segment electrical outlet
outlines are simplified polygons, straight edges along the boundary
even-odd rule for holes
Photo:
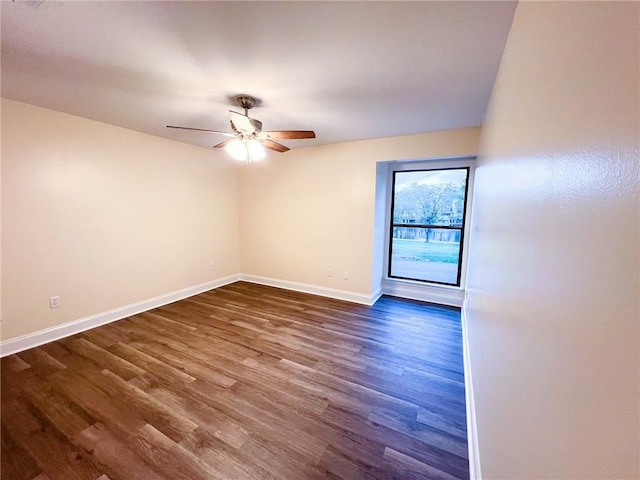
[[[349,278],[349,273],[348,271],[344,271],[343,274],[343,278],[344,280],[348,280]]]
[[[214,262],[210,262],[209,265],[209,270],[214,270],[215,266]]]
[[[49,298],[50,309],[58,308],[60,305],[60,303],[59,296],[53,296]]]
[[[328,268],[326,272],[326,276],[328,277],[332,277],[333,275],[332,269],[330,268]]]

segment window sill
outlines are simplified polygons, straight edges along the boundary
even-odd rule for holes
[[[462,287],[445,285],[423,283],[418,281],[390,278],[384,278],[382,285],[382,290],[383,294],[427,302],[452,306],[460,308],[464,302],[465,296],[465,291]]]

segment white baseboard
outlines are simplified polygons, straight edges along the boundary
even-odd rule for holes
[[[372,294],[364,294],[301,283],[282,280],[271,278],[245,274],[240,274],[240,280],[252,283],[275,287],[306,293],[347,301],[370,306],[379,298],[382,292],[378,290]]]
[[[472,377],[471,361],[469,348],[468,335],[467,299],[462,304],[461,314],[463,349],[464,374],[465,386],[467,429],[467,435],[469,462],[470,480],[481,480],[481,470],[475,407]]]
[[[432,285],[420,284],[402,280],[387,279],[383,281],[382,290],[383,294],[416,300],[458,307],[461,308],[464,300],[464,290],[453,287]]]
[[[118,320],[210,290],[239,280],[240,274],[237,274],[218,279],[132,304],[59,325],[33,333],[0,342],[0,357],[2,357],[22,351],[72,335]]]
[[[381,286],[380,285],[371,295],[371,303],[368,305],[372,305],[383,295],[383,291]]]
[[[270,286],[337,299],[369,306],[373,305],[383,294],[387,294],[457,306],[455,301],[443,294],[440,299],[433,297],[426,298],[406,288],[387,291],[385,287],[380,287],[370,294],[365,294],[319,286],[246,274],[237,274],[208,282],[97,314],[32,333],[0,342],[0,358],[63,338],[173,302],[225,285],[241,280],[248,282]]]

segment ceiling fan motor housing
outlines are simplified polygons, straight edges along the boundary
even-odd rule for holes
[[[253,97],[244,95],[236,96],[236,100],[239,105],[240,106],[245,109],[245,111],[250,109],[254,107],[256,103],[256,99]]]

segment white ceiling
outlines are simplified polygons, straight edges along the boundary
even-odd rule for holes
[[[314,129],[318,139],[281,141],[290,147],[314,145],[481,125],[515,8],[515,2],[133,2],[60,2],[48,1],[1,2],[1,96],[124,127],[201,146],[210,146],[224,139],[218,135],[165,129],[168,124],[229,131],[228,111],[236,94],[251,94],[262,101],[250,114],[264,123],[264,130]]]

